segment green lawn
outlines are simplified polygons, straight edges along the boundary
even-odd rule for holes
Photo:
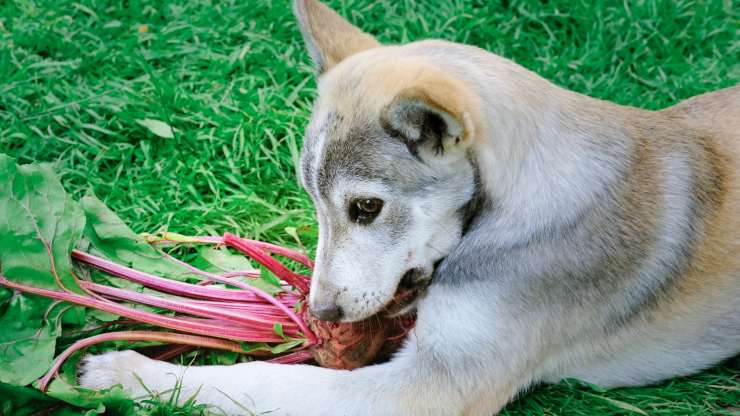
[[[303,131],[316,85],[287,0],[196,1],[0,0],[0,153],[8,153],[22,163],[39,161],[54,162],[68,190],[78,196],[90,188],[138,232],[166,228],[176,232],[216,234],[229,231],[275,241],[293,241],[284,228],[296,227],[309,247],[315,243],[316,229],[310,202],[297,183],[295,169]],[[412,1],[336,0],[331,5],[384,42],[402,42],[426,38],[441,38],[474,44],[514,60],[566,88],[621,103],[655,110],[696,94],[736,84],[740,79],[740,7],[735,1],[593,1],[586,0],[514,1],[454,0]],[[740,415],[740,378],[737,360],[698,375],[649,387],[604,391],[572,382],[537,388],[508,407],[505,415]],[[158,137],[140,123],[147,119],[164,121],[175,129],[171,138]],[[155,410],[140,409],[143,414],[185,414],[189,411],[158,403]]]

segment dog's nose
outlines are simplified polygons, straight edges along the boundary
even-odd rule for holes
[[[337,304],[331,303],[333,304],[323,304],[311,309],[311,314],[318,319],[322,321],[336,322],[340,320],[343,313],[341,308]]]

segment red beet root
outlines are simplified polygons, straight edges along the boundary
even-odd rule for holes
[[[385,360],[400,347],[406,334],[414,326],[414,318],[408,315],[395,318],[389,318],[378,315],[362,321],[350,323],[336,323],[320,321],[312,317],[307,318],[310,327],[319,340],[317,344],[311,348],[314,360],[323,367],[338,369],[354,369],[370,363]]]
[[[320,340],[318,344],[312,348],[313,357],[318,364],[324,367],[339,369],[352,369],[360,367],[372,361],[381,349],[386,339],[386,331],[391,327],[383,320],[376,320],[372,319],[354,323],[338,323],[326,322],[310,319],[308,324]]]

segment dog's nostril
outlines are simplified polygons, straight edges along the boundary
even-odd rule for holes
[[[318,319],[322,321],[335,322],[340,320],[343,314],[342,309],[338,305],[334,304],[328,305],[319,305],[315,308],[311,308],[311,314]]]

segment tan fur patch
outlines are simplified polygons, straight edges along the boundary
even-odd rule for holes
[[[740,87],[734,87],[692,98],[661,113],[679,118],[702,134],[708,157],[703,162],[713,173],[716,183],[707,183],[708,188],[714,186],[719,194],[716,209],[706,217],[704,238],[697,247],[697,253],[690,272],[680,283],[679,288],[681,295],[674,299],[667,311],[671,315],[677,312],[688,314],[699,314],[720,304],[735,301],[740,297]]]
[[[485,130],[480,99],[465,84],[449,74],[439,70],[422,58],[414,57],[380,61],[374,57],[396,47],[382,47],[350,58],[340,64],[321,81],[327,88],[321,93],[322,101],[330,102],[343,114],[366,118],[371,120],[379,118],[383,110],[395,100],[405,98],[416,99],[447,113],[458,121],[464,130],[464,139],[482,135]]]

